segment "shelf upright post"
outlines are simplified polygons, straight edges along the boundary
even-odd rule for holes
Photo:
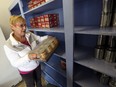
[[[21,13],[21,15],[24,19],[25,18],[23,9],[23,5],[21,0],[19,0],[19,5]]]
[[[63,0],[63,6],[64,20],[64,24],[65,38],[65,43],[66,57],[66,67],[67,81],[67,87],[73,87],[73,43],[74,31],[73,33],[74,26],[73,11],[73,7],[74,9],[73,5],[74,3],[73,2],[75,1],[71,0]]]

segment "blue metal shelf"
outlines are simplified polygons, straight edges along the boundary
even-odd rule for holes
[[[61,69],[61,62],[60,64],[61,60],[61,59],[56,56],[53,55],[47,62],[44,62],[46,65],[53,69],[57,72],[59,73],[66,78],[66,71]]]
[[[24,13],[26,16],[27,14],[30,15],[37,13],[41,13],[47,11],[56,9],[61,8],[62,8],[62,0],[48,0],[47,2],[43,4],[32,9],[25,12]]]
[[[82,48],[77,48],[79,49],[75,50],[74,58],[74,62],[78,64],[82,65],[89,68],[99,72],[103,73],[112,77],[115,77],[116,79],[116,69],[114,68],[116,64],[116,63],[109,63],[103,60],[99,60],[94,57],[94,52],[93,54],[94,50],[93,52],[94,48],[86,47],[80,47]]]
[[[61,47],[55,50],[57,51],[54,52],[54,56],[55,55],[61,58],[66,59],[65,49],[62,47]]]
[[[77,68],[75,65],[74,71],[75,69],[74,76],[74,82],[83,87],[86,87],[84,86],[89,87],[109,87],[109,86],[101,84],[99,81],[99,79],[96,75],[94,71],[88,68],[78,65],[77,64]]]
[[[41,29],[37,28],[29,28],[27,29],[33,31],[46,32],[51,32],[55,33],[53,32],[58,33],[64,33],[64,28],[59,28],[61,27],[57,28],[45,28]]]
[[[63,77],[63,76],[56,72],[52,69],[44,64],[41,64],[41,68],[43,72],[44,71],[52,78],[58,83],[61,84],[58,86],[65,87],[66,87],[66,78]]]
[[[49,74],[44,71],[42,71],[42,75],[47,82],[53,84],[57,86],[60,86],[60,84],[55,81]]]
[[[116,36],[116,28],[114,27],[101,28],[99,27],[90,27],[86,26],[88,27],[75,27],[74,29],[74,33],[77,34],[84,34],[97,35],[103,35]]]

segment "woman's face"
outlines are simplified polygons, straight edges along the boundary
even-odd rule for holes
[[[26,23],[20,22],[18,22],[14,25],[12,25],[12,29],[14,33],[14,35],[19,36],[24,36],[26,31]]]

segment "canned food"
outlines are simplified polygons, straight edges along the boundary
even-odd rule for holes
[[[114,36],[110,36],[108,42],[108,46],[111,47],[116,47],[116,37]]]
[[[110,83],[109,81],[109,86],[112,87],[116,87],[116,80],[115,79],[111,79]]]
[[[99,59],[103,59],[104,57],[104,47],[100,46],[97,46],[95,49],[95,58]]]
[[[106,50],[105,55],[105,59],[106,61],[112,63],[110,62],[115,62],[116,58],[116,50],[113,48],[109,48],[107,49]]]
[[[106,36],[100,35],[98,37],[97,45],[103,45],[101,46],[105,45],[106,41]]]
[[[108,75],[102,74],[100,78],[100,83],[105,84],[105,85],[109,83],[109,81],[110,77]]]

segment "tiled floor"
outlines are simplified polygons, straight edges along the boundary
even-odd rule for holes
[[[21,81],[21,82],[17,84],[18,85],[14,87],[26,87],[26,85],[24,81]],[[41,77],[42,85],[44,87],[45,87],[46,84],[47,86],[47,81],[46,81],[42,78]]]
[[[26,87],[25,82],[23,81],[19,83],[16,87]]]

